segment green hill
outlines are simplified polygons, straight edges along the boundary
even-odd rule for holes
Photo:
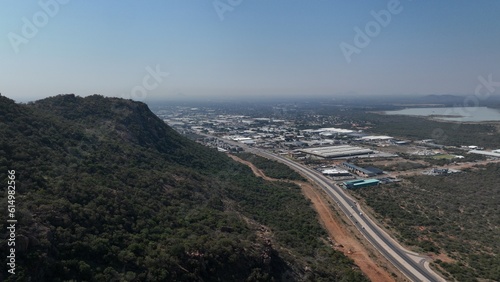
[[[16,275],[7,274],[7,257],[3,254],[0,281],[311,281],[367,281],[353,262],[324,243],[327,235],[317,221],[316,214],[297,186],[285,183],[270,183],[254,176],[248,167],[235,162],[225,155],[204,147],[181,136],[161,121],[142,103],[96,95],[84,98],[71,95],[61,95],[27,104],[18,104],[0,95],[0,182],[7,188],[7,170],[16,170]],[[1,237],[7,239],[7,191],[0,195],[2,226]],[[2,244],[0,250],[7,255],[9,246]]]

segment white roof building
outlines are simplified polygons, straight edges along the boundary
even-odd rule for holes
[[[468,152],[470,153],[479,154],[488,156],[492,157],[496,157],[500,158],[500,153],[491,152],[487,151],[479,150],[472,150]]]
[[[394,139],[394,138],[390,136],[386,136],[380,135],[382,136],[370,135],[372,136],[367,136],[361,137],[361,140],[367,140],[371,141],[380,140],[389,140]]]
[[[321,157],[326,158],[344,157],[349,156],[368,154],[373,153],[373,150],[364,148],[347,145],[339,145],[341,146],[336,146],[322,147],[302,149],[298,150],[304,153]]]
[[[337,169],[326,169],[322,171],[322,174],[329,175],[334,175],[332,176],[339,175],[350,175],[349,171],[345,170]]]

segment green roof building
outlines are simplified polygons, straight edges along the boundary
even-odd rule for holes
[[[343,183],[347,189],[355,189],[364,187],[375,186],[379,184],[380,182],[379,180],[375,179],[368,179],[364,180],[360,179],[355,180],[347,181]]]

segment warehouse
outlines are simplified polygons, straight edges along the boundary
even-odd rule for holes
[[[348,169],[348,170],[357,174],[361,176],[370,177],[376,176],[379,173],[363,168],[350,163],[345,162],[341,164]]]
[[[487,151],[477,150],[472,150],[468,152],[470,153],[479,154],[491,157],[495,157],[499,158],[500,157],[500,153],[491,152]]]
[[[339,146],[334,146],[322,147],[302,149],[298,151],[300,151],[307,154],[317,156],[323,158],[334,158],[361,155],[373,153],[372,149],[368,149],[347,145],[341,145]]]
[[[366,167],[364,167],[364,169],[373,173],[377,175],[381,175],[384,174],[384,171],[378,168],[370,166]]]
[[[379,185],[380,181],[376,179],[368,179],[364,180],[358,179],[359,180],[354,180],[343,182],[344,185],[346,189],[355,189],[365,187],[374,186]]]
[[[346,170],[344,170],[333,168],[331,169],[326,169],[321,172],[323,173],[321,174],[335,177],[342,176],[348,176],[352,175]]]
[[[393,137],[389,136],[377,136],[374,135],[370,136],[365,136],[360,138],[361,140],[366,141],[388,141],[393,139]]]

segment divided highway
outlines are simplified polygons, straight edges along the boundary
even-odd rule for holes
[[[254,148],[250,148],[245,146],[247,151],[268,158],[278,161],[287,165],[296,171],[300,172],[318,185],[338,204],[341,209],[353,223],[364,237],[397,268],[412,281],[446,281],[435,273],[429,266],[429,264],[424,257],[406,250],[394,240],[368,217],[364,215],[361,209],[343,190],[343,189],[332,183],[325,177],[321,174],[309,168],[281,156],[270,153],[266,151]]]

